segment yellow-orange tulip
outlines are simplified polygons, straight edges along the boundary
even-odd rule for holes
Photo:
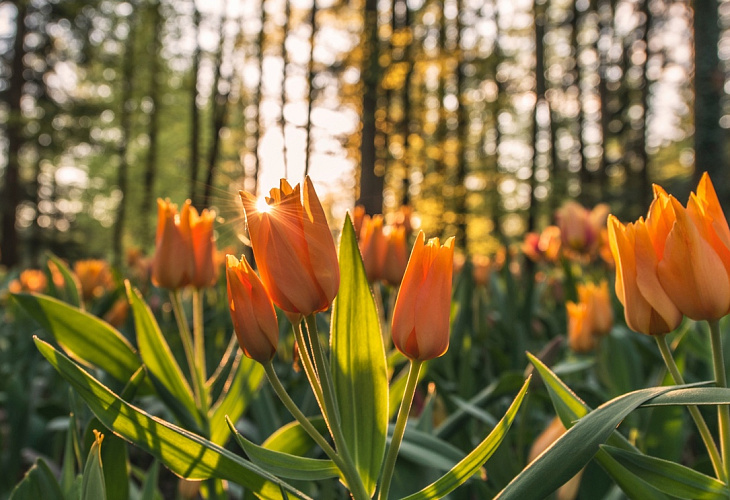
[[[610,331],[613,325],[613,313],[608,288],[607,280],[603,280],[597,285],[593,283],[579,284],[577,288],[579,302],[586,305],[589,322],[589,328],[592,335],[605,335]]]
[[[566,432],[566,430],[559,417],[555,417],[534,442],[529,452],[528,459],[528,463],[532,462]],[[582,473],[582,470],[558,489],[556,493],[556,500],[574,500],[578,495]]]
[[[158,223],[156,237],[156,247],[152,267],[152,281],[156,286],[173,290],[186,286],[190,283],[194,275],[195,269],[189,219],[190,215],[190,201],[185,202],[179,215],[176,205],[167,200],[158,199]]]
[[[562,239],[563,245],[568,249],[584,254],[593,252],[597,247],[599,240],[601,228],[605,226],[609,210],[608,204],[598,204],[590,211],[577,202],[568,201],[557,211],[556,216]]]
[[[88,300],[103,295],[104,292],[112,287],[113,283],[111,272],[109,265],[106,261],[97,259],[79,260],[74,265],[74,271],[80,283],[83,299]]]
[[[7,289],[12,293],[19,293],[23,292],[40,293],[45,292],[47,285],[47,277],[43,271],[35,269],[28,269],[21,272],[18,278],[10,282]]]
[[[266,363],[272,359],[278,346],[278,322],[273,304],[261,280],[243,256],[240,262],[233,255],[227,255],[226,272],[229,307],[236,335],[240,346],[247,356],[261,363]]]
[[[400,285],[404,275],[408,261],[408,256],[406,242],[406,228],[403,226],[392,226],[386,235],[387,247],[382,272],[382,278],[390,285],[396,287]]]
[[[369,216],[365,215],[362,220],[359,243],[366,275],[368,282],[373,283],[382,279],[383,267],[388,245],[383,229],[383,216],[379,215]]]
[[[609,242],[616,266],[616,274],[615,289],[617,296],[624,307],[624,313],[627,324],[632,330],[642,333],[654,335],[668,333],[677,327],[682,319],[682,314],[661,286],[657,273],[658,263],[661,257],[654,245],[654,239],[650,237],[649,223],[640,218],[636,223],[624,225],[612,214],[608,221]],[[658,235],[662,226],[656,221],[651,227],[652,234]]]
[[[264,207],[257,206],[257,199],[249,193],[240,192],[255,258],[264,284],[273,302],[286,312],[306,315],[327,309],[337,293],[339,286],[339,268],[334,241],[322,208],[311,181],[307,176],[304,182],[303,196],[300,201],[300,184],[293,188],[282,178],[279,189],[272,189]]]
[[[443,355],[448,348],[449,338],[449,323],[452,283],[454,237],[449,238],[442,247],[438,238],[429,239],[428,244],[424,244],[424,233],[419,232],[411,254],[394,308],[392,322],[392,334],[394,345],[410,359],[423,361]]]
[[[216,283],[218,270],[216,263],[216,247],[213,232],[213,223],[215,216],[210,210],[204,209],[199,215],[195,207],[190,207],[190,214],[189,219],[195,266],[194,274],[191,280],[191,284],[198,288],[210,287]]]
[[[576,303],[568,301],[566,305],[568,320],[568,340],[569,346],[574,352],[583,353],[592,351],[596,347],[597,339],[592,330],[589,307],[584,303]]]

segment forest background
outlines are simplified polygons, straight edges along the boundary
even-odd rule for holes
[[[357,201],[371,213],[393,214],[402,205],[412,206],[428,236],[457,235],[457,246],[473,254],[490,254],[503,242],[551,223],[553,211],[568,197],[590,206],[606,201],[623,221],[644,214],[655,181],[683,200],[702,172],[709,171],[722,201],[730,201],[727,142],[730,125],[730,1],[614,0],[354,0],[84,1],[18,0],[0,3],[0,264],[36,266],[47,249],[70,260],[92,256],[122,262],[126,248],[153,246],[157,197],[217,208],[220,247],[234,243],[243,228],[238,189],[264,193],[285,176],[297,183],[305,173],[313,178],[335,225]]]

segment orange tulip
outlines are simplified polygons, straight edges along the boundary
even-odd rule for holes
[[[364,205],[356,205],[353,210],[352,216],[352,220],[356,235],[359,239],[360,236],[364,218],[367,216]]]
[[[190,229],[190,201],[186,202],[178,215],[177,205],[167,200],[158,199],[158,222],[156,238],[156,247],[152,267],[152,281],[156,286],[173,290],[183,287],[190,283],[194,275],[195,265]]]
[[[597,287],[595,283],[579,284],[577,290],[580,303],[585,304],[588,312],[589,326],[592,335],[604,335],[610,332],[613,325],[613,313],[608,288],[608,284],[606,280],[602,280]]]
[[[568,340],[571,350],[580,353],[589,352],[596,348],[597,341],[597,337],[595,337],[592,330],[591,319],[589,315],[589,307],[584,303],[576,303],[568,301],[566,304],[568,319]]]
[[[419,232],[411,254],[395,304],[392,321],[392,334],[394,345],[405,355],[411,359],[423,361],[443,355],[447,351],[449,340],[449,323],[452,282],[454,237],[449,238],[442,247],[438,238],[433,238],[425,245],[423,232]]]
[[[195,265],[194,274],[190,283],[197,288],[202,288],[211,286],[216,283],[218,270],[215,259],[216,255],[216,246],[213,235],[213,223],[215,216],[210,210],[204,209],[199,215],[197,211],[194,207],[190,207],[190,214],[189,218],[190,228]]]
[[[578,202],[568,201],[557,211],[556,217],[561,234],[563,244],[567,249],[582,253],[589,253],[594,251],[598,245],[601,228],[605,226],[609,210],[608,204],[597,204],[590,212]]]
[[[555,417],[551,422],[536,439],[530,449],[528,457],[528,464],[534,460],[545,451],[566,432],[566,428],[562,423],[559,417]],[[558,489],[555,496],[557,500],[572,500],[577,498],[583,471],[582,470]]]
[[[263,364],[268,362],[273,358],[278,346],[278,322],[273,304],[261,280],[242,255],[240,263],[233,255],[227,255],[226,268],[227,285],[229,306],[235,332],[241,348],[247,356]]]
[[[373,283],[379,281],[382,277],[384,261],[388,247],[388,243],[383,231],[383,215],[377,215],[371,216],[365,215],[362,220],[359,243],[366,275],[368,282]]]
[[[641,217],[636,223],[624,225],[620,223],[616,217],[611,215],[608,220],[609,243],[616,265],[615,291],[624,308],[625,318],[628,326],[634,331],[654,335],[667,333],[675,329],[682,320],[682,314],[661,286],[657,272],[657,268],[661,255],[657,253],[654,243],[657,234],[661,232],[660,221],[645,222]],[[650,228],[655,237],[650,237]]]
[[[387,245],[382,272],[382,278],[390,285],[396,287],[400,285],[404,275],[408,261],[408,256],[406,242],[406,228],[402,226],[390,227],[390,231],[386,235]]]
[[[264,207],[257,206],[257,199],[249,193],[240,192],[253,249],[262,280],[274,303],[287,312],[306,315],[327,309],[337,293],[340,279],[336,249],[324,212],[311,181],[307,176],[304,183],[303,197],[300,201],[300,184],[293,188],[282,178],[279,189],[272,189]]]
[[[18,278],[10,282],[7,289],[12,293],[19,293],[23,292],[40,293],[45,292],[47,285],[47,279],[46,275],[43,271],[35,269],[28,269],[21,272]]]
[[[107,262],[103,260],[92,259],[77,261],[74,265],[74,271],[80,283],[83,299],[87,300],[100,296],[113,285],[111,271]]]

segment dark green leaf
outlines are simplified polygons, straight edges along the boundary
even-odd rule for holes
[[[42,459],[38,459],[25,476],[15,487],[10,495],[10,500],[28,500],[51,499],[60,499],[64,498],[59,485],[55,477],[49,467]]]

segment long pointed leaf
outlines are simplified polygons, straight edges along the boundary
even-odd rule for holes
[[[56,498],[60,499],[64,498],[63,494],[59,485],[53,473],[43,459],[38,459],[25,476],[15,487],[9,496],[10,500],[30,500],[49,499]]]
[[[329,459],[318,459],[303,457],[269,449],[255,444],[239,433],[229,418],[225,419],[236,440],[252,461],[264,469],[279,477],[290,479],[307,480],[309,481],[327,479],[340,476],[338,467]]]
[[[48,296],[33,294],[15,294],[12,298],[46,330],[51,333],[60,346],[73,358],[86,366],[93,366],[102,369],[121,382],[126,382],[142,364],[130,343],[116,330],[108,324],[92,315]]]
[[[699,500],[730,498],[730,493],[725,484],[716,479],[674,462],[631,452],[602,444],[601,449],[603,449],[628,470],[661,491],[676,497]]]
[[[340,411],[340,422],[347,445],[352,455],[357,469],[369,494],[374,494],[385,450],[388,419],[388,390],[386,360],[379,319],[374,300],[368,285],[353,226],[347,215],[340,240],[339,257],[341,286],[333,307],[331,334],[331,361],[334,387]]]
[[[48,253],[48,261],[57,268],[64,280],[64,285],[62,290],[58,290],[55,286],[50,265],[48,265],[50,275],[49,285],[56,289],[56,294],[62,299],[71,305],[77,307],[82,307],[81,296],[80,296],[78,280],[77,278],[63,261],[52,253]]]
[[[100,433],[97,434],[89,452],[83,475],[81,500],[95,500],[107,498],[103,466],[102,461],[101,446],[103,441],[104,435]]]
[[[506,435],[515,417],[529,386],[530,378],[524,384],[504,416],[486,438],[470,453],[452,469],[438,480],[417,493],[407,497],[402,500],[421,500],[442,498],[462,484],[480,469],[498,447]],[[539,498],[535,497],[522,497],[524,498]]]
[[[278,499],[282,497],[281,488],[299,498],[308,498],[305,494],[242,458],[200,436],[151,415],[119,398],[107,388],[46,342],[34,337],[38,350],[76,390],[99,420],[118,435],[158,458],[175,474],[190,479],[207,479],[212,477],[229,480],[248,488],[262,498]]]

